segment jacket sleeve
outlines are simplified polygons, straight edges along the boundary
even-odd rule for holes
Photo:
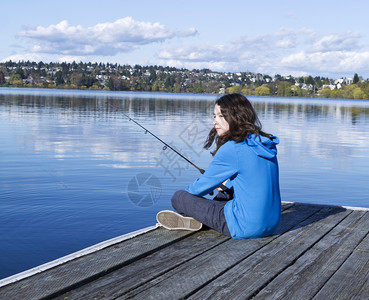
[[[237,173],[238,169],[238,162],[237,157],[235,151],[234,142],[227,142],[219,148],[207,170],[196,180],[185,189],[192,194],[198,196],[204,196],[208,194],[216,188],[222,183],[226,180],[230,178]]]

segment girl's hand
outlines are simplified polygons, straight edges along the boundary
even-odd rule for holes
[[[216,189],[220,192],[221,192],[225,191],[220,187],[219,187]],[[226,182],[229,180],[227,180],[223,182],[223,185],[226,185]]]

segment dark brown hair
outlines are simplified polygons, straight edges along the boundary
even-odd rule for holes
[[[222,136],[218,136],[215,127],[211,129],[204,146],[205,149],[209,149],[215,141],[216,149],[212,154],[215,154],[221,145],[230,140],[233,140],[237,143],[241,142],[247,138],[251,134],[255,134],[258,136],[266,136],[270,139],[271,135],[262,131],[262,125],[250,101],[244,96],[237,93],[224,95],[214,103],[219,105],[223,116],[229,125],[229,131]]]

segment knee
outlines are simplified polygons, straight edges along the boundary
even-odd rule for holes
[[[173,195],[171,199],[171,202],[174,209],[178,211],[178,208],[179,210],[181,206],[180,204],[182,201],[184,194],[188,193],[184,190],[177,190]]]

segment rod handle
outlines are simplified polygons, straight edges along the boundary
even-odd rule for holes
[[[227,188],[224,184],[220,184],[219,187],[220,188],[225,192],[228,190],[228,186]],[[206,171],[204,169],[199,168],[200,173],[202,174]],[[209,194],[211,195],[214,193],[212,192]]]

